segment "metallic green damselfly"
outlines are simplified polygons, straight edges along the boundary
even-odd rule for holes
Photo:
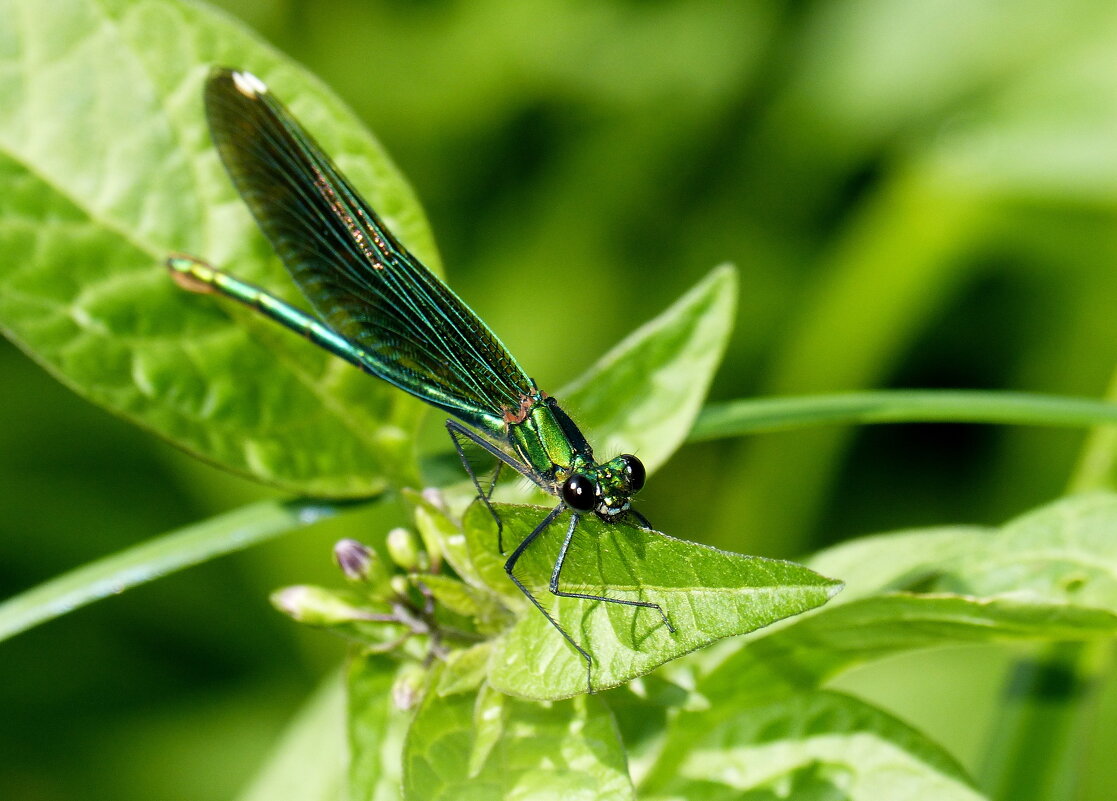
[[[227,172],[291,275],[321,319],[306,314],[262,290],[214,268],[193,256],[173,255],[166,261],[177,281],[189,291],[219,293],[255,309],[335,355],[454,416],[445,423],[463,465],[497,524],[499,551],[504,554],[501,520],[490,502],[501,466],[507,465],[559,500],[553,510],[512,550],[504,565],[510,579],[586,661],[588,687],[592,689],[592,656],[556,620],[514,572],[521,555],[568,509],[572,514],[548,586],[553,595],[652,609],[659,614],[670,632],[675,630],[659,604],[561,590],[561,571],[581,515],[592,513],[607,523],[629,517],[648,527],[647,521],[629,505],[631,498],[645,483],[645,469],[637,457],[627,453],[599,463],[582,433],[556,401],[538,388],[487,326],[441,281],[408,252],[311,137],[258,78],[244,71],[217,69],[210,75],[205,88],[205,106],[211,134]],[[497,470],[484,487],[469,463],[464,446],[468,441],[497,459]]]

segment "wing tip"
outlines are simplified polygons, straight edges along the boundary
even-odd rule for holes
[[[223,67],[216,67],[211,71],[209,79],[210,85],[225,82],[231,83],[238,92],[249,99],[255,99],[269,92],[269,88],[262,80],[252,73],[246,70]]]

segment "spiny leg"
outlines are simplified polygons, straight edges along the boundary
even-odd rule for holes
[[[495,513],[491,504],[491,500],[504,463],[498,459],[496,466],[490,479],[487,492],[480,495],[483,501],[487,506],[497,519],[498,551],[501,555],[504,555],[502,536],[503,532],[503,523]]]
[[[574,593],[563,591],[558,588],[560,574],[579,518],[574,515],[554,566],[549,586],[550,591],[557,596],[593,600],[630,606],[654,609],[658,612],[670,632],[675,633],[676,629],[671,623],[660,605],[652,602],[631,600],[581,593]]]
[[[447,420],[446,426],[459,456],[462,466],[469,476],[477,491],[479,499],[483,502],[496,523],[498,539],[498,550],[503,556],[502,536],[503,526],[502,521],[491,504],[491,496],[495,483],[497,475],[503,462],[498,460],[498,465],[488,492],[485,492],[474,470],[467,457],[460,437],[465,436],[469,441],[476,442],[475,438],[466,436],[459,426],[455,421]]]
[[[487,452],[498,460],[498,472],[500,465],[507,465],[542,489],[548,490],[548,485],[543,477],[526,464],[507,453],[498,446],[456,420],[448,419],[445,424],[457,451],[463,467],[473,482],[480,498],[492,516],[497,525],[499,550],[503,555],[502,536],[502,521],[491,504],[491,496],[497,475],[495,472],[489,491],[485,492],[466,456],[462,443],[463,439],[471,442]]]
[[[505,570],[513,582],[577,652],[585,659],[587,667],[587,690],[592,693],[592,658],[588,652],[576,642],[572,637],[555,619],[538,600],[514,574],[513,570],[517,561],[523,553],[543,531],[547,529],[564,510],[566,506],[560,502],[544,519],[516,548],[509,557],[505,565]],[[567,535],[568,542],[578,519],[575,514],[572,519]]]

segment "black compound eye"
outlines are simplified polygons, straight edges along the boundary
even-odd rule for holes
[[[566,505],[575,511],[586,512],[591,511],[597,504],[597,484],[584,474],[576,473],[568,478],[563,484],[561,491],[562,498]]]
[[[644,486],[646,478],[646,471],[641,461],[635,456],[631,454],[624,454],[617,458],[623,463],[623,474],[628,486],[630,492],[634,493],[640,490]]]

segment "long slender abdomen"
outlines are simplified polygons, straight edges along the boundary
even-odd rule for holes
[[[177,284],[187,291],[204,294],[218,294],[228,297],[256,310],[287,328],[305,337],[315,344],[366,371],[370,367],[362,357],[362,352],[319,320],[273,296],[261,288],[236,278],[192,256],[175,253],[166,260],[166,264]]]

